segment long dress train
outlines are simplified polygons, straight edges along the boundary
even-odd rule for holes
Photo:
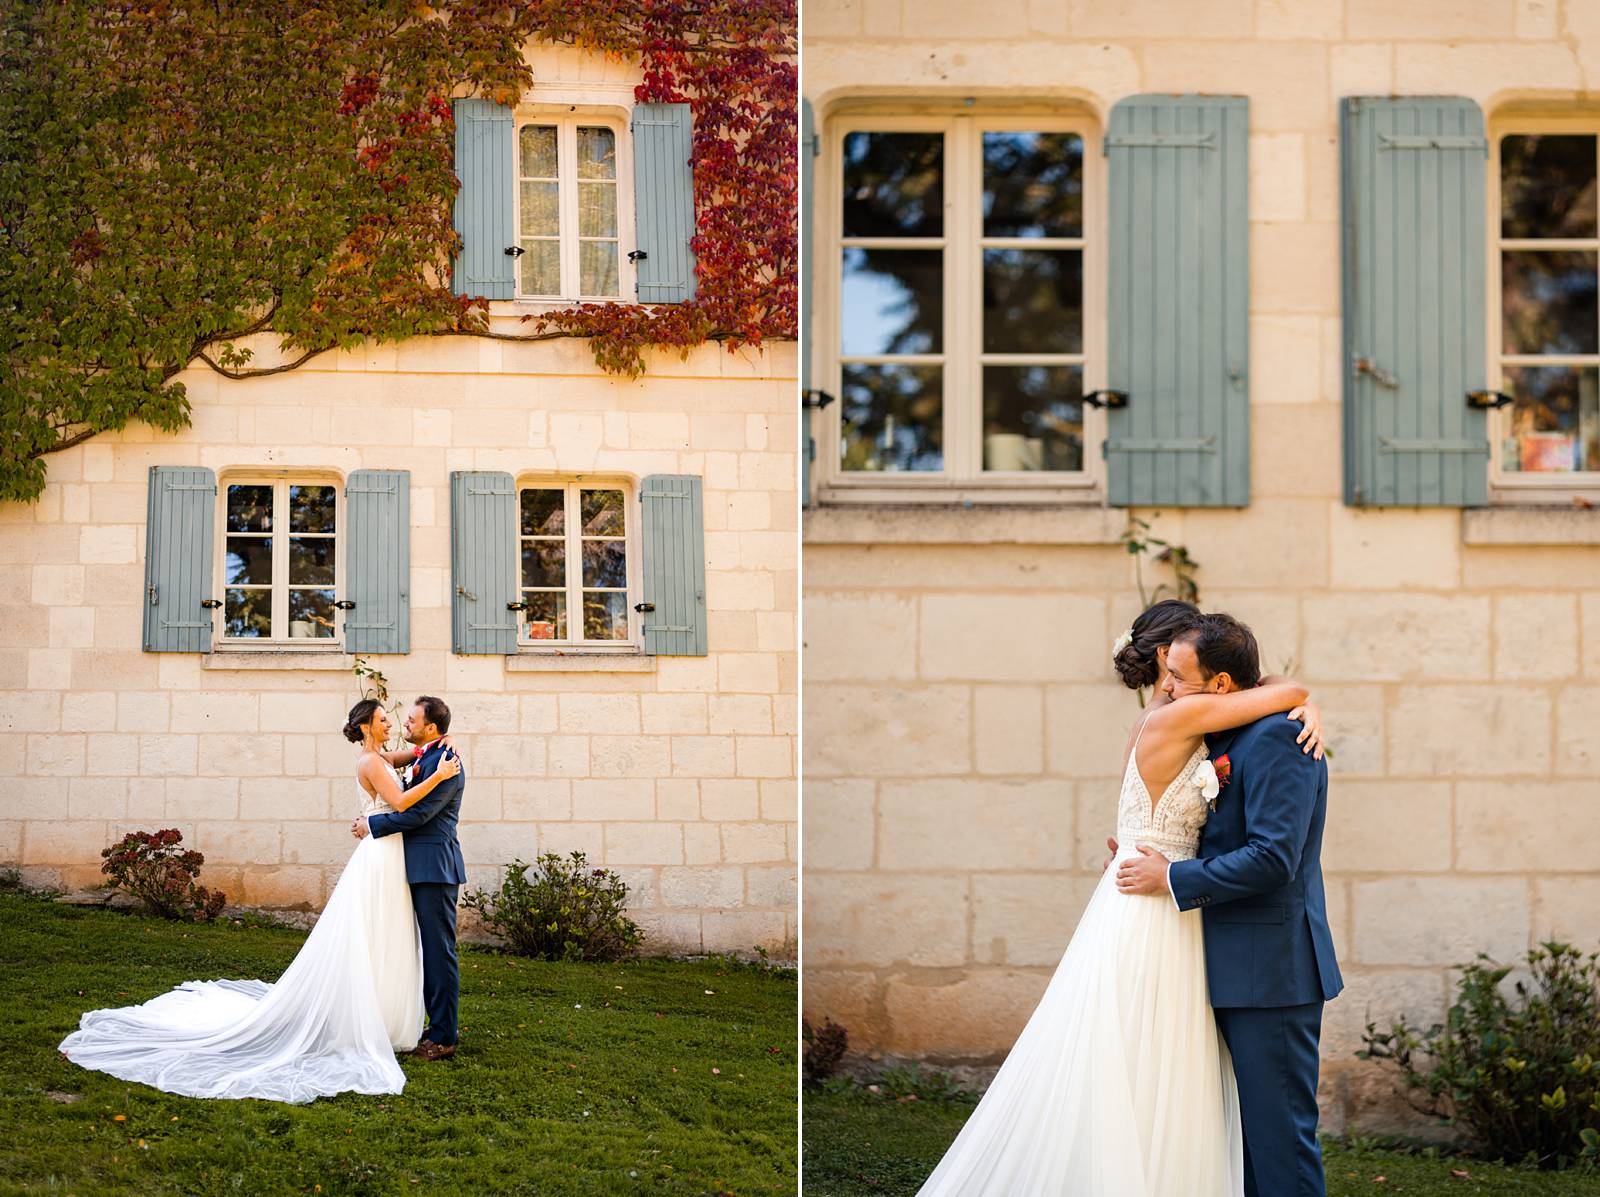
[[[1232,1064],[1209,1007],[1200,913],[1180,913],[1170,895],[1132,896],[1116,890],[1115,863],[1101,877],[1045,993],[978,1106],[921,1190],[918,1197],[1235,1197],[1243,1193],[1242,1136]],[[1172,859],[1193,859],[1207,811],[1196,774],[1207,753],[1202,743],[1154,806],[1137,770],[1136,744],[1124,773],[1117,820],[1118,863],[1145,843]]]
[[[139,1006],[88,1011],[59,1048],[74,1063],[171,1092],[195,1097],[260,1098],[299,1104],[340,1092],[401,1093],[406,1080],[394,1052],[415,1047],[423,1026],[421,949],[407,881],[401,835],[359,840],[323,911],[297,955],[277,981],[243,980],[190,981]],[[387,804],[362,792],[362,813],[390,810]]]

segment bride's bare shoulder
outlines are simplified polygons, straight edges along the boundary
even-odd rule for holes
[[[370,791],[372,787],[369,779],[375,771],[380,771],[382,766],[388,763],[378,754],[370,751],[361,753],[357,758],[356,767],[356,774],[358,782],[366,789]]]

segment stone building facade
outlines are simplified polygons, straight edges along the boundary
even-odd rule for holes
[[[625,875],[651,951],[793,951],[796,937],[797,503],[794,343],[733,352],[708,344],[687,355],[648,351],[646,375],[633,381],[602,373],[580,339],[525,344],[455,336],[325,354],[288,373],[234,382],[201,366],[185,371],[193,426],[171,437],[138,425],[53,456],[41,501],[0,506],[0,766],[10,779],[0,804],[0,860],[18,865],[25,881],[74,887],[97,882],[100,849],[127,830],[175,826],[208,858],[201,879],[249,905],[320,908],[352,847],[348,826],[359,806],[352,747],[338,733],[358,690],[356,658],[382,671],[396,699],[436,693],[448,701],[469,779],[460,830],[472,884],[491,884],[506,861],[575,850]],[[149,639],[148,501],[158,469],[199,468],[215,489],[215,612],[205,613],[199,651],[143,651]],[[457,478],[503,477],[523,510],[499,552],[513,578],[519,556],[534,561],[512,585],[524,603],[510,646],[459,648],[462,575],[452,556]],[[409,643],[356,654],[329,604],[356,585],[355,472],[370,469],[401,476],[410,505],[392,551],[410,556],[398,586],[409,606]],[[641,593],[650,547],[639,524],[652,477],[696,479],[704,525],[691,549],[702,573],[704,649],[651,651]],[[574,119],[610,130],[621,232],[612,262],[631,295],[628,130],[638,69],[564,48],[531,51],[537,84],[516,109],[516,125]],[[493,327],[515,335],[521,316],[562,304],[514,297],[492,303]],[[603,559],[605,576],[560,571],[563,557]],[[251,565],[276,526],[278,564]],[[313,547],[311,530],[331,531],[334,547]],[[304,598],[298,581],[325,587]]]
[[[840,398],[811,415],[817,451],[804,527],[805,1013],[842,1022],[864,1055],[978,1069],[998,1063],[1037,1002],[1100,872],[1136,697],[1114,681],[1110,646],[1169,568],[1131,556],[1122,540],[1136,518],[1195,559],[1202,606],[1231,612],[1255,627],[1268,669],[1305,679],[1322,708],[1333,752],[1325,858],[1330,916],[1348,989],[1328,1009],[1323,1033],[1325,1126],[1395,1126],[1383,1083],[1354,1058],[1364,1024],[1403,1013],[1429,1022],[1444,1011],[1453,966],[1483,951],[1508,962],[1547,936],[1600,947],[1600,528],[1593,298],[1564,316],[1529,278],[1530,239],[1569,234],[1566,285],[1593,297],[1595,136],[1600,130],[1600,9],[1573,1],[1218,0],[1212,3],[1003,0],[996,4],[821,0],[806,6],[804,91],[815,119],[810,385]],[[995,211],[1024,203],[980,170],[991,145],[961,132],[966,121],[1005,151],[1007,129],[1068,131],[1081,137],[1078,226],[1053,245],[1081,252],[1081,300],[1050,300],[1081,322],[1081,340],[1034,360],[1079,372],[1074,387],[1131,389],[1131,414],[1145,397],[1118,375],[1117,254],[1117,162],[1102,147],[1122,100],[1180,92],[1247,98],[1249,167],[1231,204],[1248,231],[1227,250],[1244,314],[1247,427],[1222,425],[1250,493],[1242,505],[1191,505],[1183,495],[1113,507],[1115,411],[1036,402],[1028,428],[1010,427],[975,372],[997,362],[975,329],[1006,300],[1000,277],[979,302],[973,273],[1021,243],[985,240]],[[1368,448],[1349,408],[1386,366],[1403,376],[1386,389],[1412,402],[1418,375],[1382,359],[1362,365],[1341,199],[1357,191],[1345,100],[1440,96],[1482,117],[1484,131],[1442,144],[1471,155],[1485,216],[1407,245],[1459,243],[1487,269],[1464,275],[1467,388],[1505,390],[1516,402],[1488,413],[1464,459],[1485,494],[1382,499],[1352,491]],[[925,186],[932,172],[875,168],[873,132],[944,133],[946,228],[895,229],[875,197]],[[922,281],[883,257],[907,231],[923,236],[909,250],[945,253],[944,335],[862,337],[863,322],[910,329]],[[900,370],[943,369],[942,415],[886,395],[864,372],[899,356]],[[1053,477],[1023,457],[1024,432],[1049,444],[1066,423],[1080,455]],[[1530,178],[1559,211],[1586,216],[1559,229],[1521,207]],[[1569,369],[1570,402],[1551,402],[1535,368]],[[1570,184],[1555,180],[1539,148],[1574,150]],[[940,429],[908,448],[903,426],[920,418]]]

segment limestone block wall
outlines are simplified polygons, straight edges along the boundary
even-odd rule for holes
[[[633,382],[600,375],[581,341],[517,345],[452,337],[326,355],[289,374],[232,383],[203,368],[185,372],[194,425],[175,437],[137,426],[49,458],[49,485],[36,505],[0,504],[0,803],[0,862],[19,864],[27,880],[70,886],[97,882],[100,849],[128,829],[175,826],[208,857],[202,878],[248,904],[320,907],[352,846],[347,826],[359,807],[351,747],[338,732],[357,692],[351,657],[141,652],[147,470],[154,464],[318,469],[342,476],[362,467],[410,470],[412,652],[375,658],[399,698],[434,692],[449,701],[470,779],[460,830],[473,884],[488,884],[509,859],[579,849],[629,879],[636,913],[658,949],[794,948],[797,802],[793,745],[797,715],[795,347],[650,355],[648,374]],[[450,653],[449,471],[460,469],[594,473],[636,478],[663,471],[704,476],[709,656],[635,658],[626,669],[586,660],[576,671],[515,672],[504,658]]]
[[[1352,1057],[1367,1020],[1442,1013],[1453,965],[1483,950],[1508,960],[1548,935],[1600,947],[1600,557],[1592,511],[1350,510],[1341,501],[1337,99],[1348,94],[1470,95],[1490,114],[1515,97],[1589,103],[1600,88],[1600,8],[1554,0],[1492,0],[1400,5],[1369,0],[1220,0],[1216,3],[1002,0],[997,4],[819,0],[806,6],[804,91],[822,118],[846,96],[1068,99],[1101,115],[1129,93],[1196,91],[1250,96],[1252,502],[1246,510],[1134,511],[1198,559],[1203,606],[1232,612],[1256,628],[1268,668],[1305,678],[1322,706],[1335,752],[1325,857],[1330,913],[1348,988],[1326,1013],[1324,1099],[1327,1125],[1395,1125],[1378,1080]],[[1141,607],[1132,561],[1117,541],[1121,511],[834,508],[808,513],[805,534],[805,1011],[842,1022],[865,1055],[978,1067],[998,1063],[1038,999],[1096,880],[1112,828],[1122,753],[1138,703],[1110,672],[1110,643]]]

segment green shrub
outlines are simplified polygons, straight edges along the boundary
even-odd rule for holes
[[[925,1070],[918,1064],[886,1068],[873,1087],[885,1096],[898,1101],[920,1101],[954,1103],[970,1103],[976,1100],[976,1094],[963,1088],[951,1074],[931,1069]]]
[[[1361,1058],[1388,1061],[1402,1072],[1408,1098],[1417,1109],[1445,1118],[1467,1137],[1475,1151],[1487,1157],[1557,1169],[1600,1161],[1600,954],[1585,955],[1567,944],[1550,942],[1526,955],[1531,979],[1515,983],[1516,1002],[1508,1001],[1500,986],[1512,970],[1483,957],[1462,969],[1456,998],[1444,1023],[1422,1031],[1400,1019],[1385,1034],[1368,1024]]]
[[[808,1020],[802,1020],[803,1056],[802,1065],[803,1081],[809,1085],[818,1085],[829,1079],[836,1073],[848,1047],[848,1034],[845,1028],[826,1017],[820,1028],[813,1028]]]
[[[141,899],[149,911],[169,919],[203,922],[216,918],[226,902],[225,894],[197,885],[196,878],[205,858],[198,851],[181,849],[182,833],[171,828],[154,832],[131,832],[117,843],[103,850],[101,871],[112,879],[112,883]]]
[[[627,885],[617,873],[603,868],[588,868],[584,852],[574,851],[565,859],[554,853],[541,854],[533,867],[517,859],[507,866],[500,887],[496,891],[474,890],[466,895],[463,905],[478,912],[487,926],[502,938],[512,953],[545,960],[578,961],[614,961],[635,951],[645,938],[642,929],[625,915]]]

